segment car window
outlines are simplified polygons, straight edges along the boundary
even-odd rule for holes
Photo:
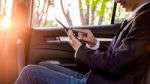
[[[53,27],[62,26],[57,23],[55,19],[56,18],[61,21],[64,25],[69,26],[81,26],[98,25],[106,25],[111,23],[111,20],[113,8],[114,0],[34,0],[33,6],[32,17],[32,26],[37,28],[37,27],[41,28],[48,27]],[[126,13],[121,13],[125,11],[120,8],[122,7],[118,7],[117,10],[116,16],[117,16],[115,20],[116,23],[121,22],[126,17]]]
[[[13,0],[0,0],[0,29],[8,29],[11,24],[11,18],[12,10]]]

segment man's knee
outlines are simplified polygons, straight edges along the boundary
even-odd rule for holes
[[[33,75],[34,76],[37,74],[34,74],[37,70],[38,65],[28,65],[26,66],[25,66],[20,74],[15,82],[15,84],[33,84],[31,83],[27,83],[28,81],[32,82],[31,81],[27,79],[31,79]]]
[[[38,65],[28,65],[24,67],[21,73],[22,74],[32,74],[36,72],[36,70],[37,72],[40,66]]]

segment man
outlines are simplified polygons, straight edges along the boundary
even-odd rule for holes
[[[69,42],[76,52],[75,54],[75,58],[78,62],[86,65],[92,69],[89,75],[83,75],[79,73],[60,67],[59,66],[51,65],[51,69],[49,69],[42,67],[34,65],[30,65],[24,68],[23,72],[20,75],[16,82],[16,84],[140,84],[143,76],[147,68],[150,61],[150,54],[148,51],[148,47],[146,47],[150,45],[150,1],[148,0],[115,0],[119,3],[125,8],[126,8],[126,11],[133,11],[133,12],[122,25],[119,31],[114,38],[109,47],[107,51],[104,52],[99,50],[105,47],[104,45],[97,41],[91,32],[91,31],[87,30],[75,29],[76,30],[73,30],[78,32],[78,39],[74,36],[72,30],[66,31],[68,36],[70,40]],[[83,44],[79,41],[85,42],[87,44],[85,45]]]

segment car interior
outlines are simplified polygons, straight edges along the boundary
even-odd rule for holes
[[[11,15],[11,21],[12,21],[11,25],[9,29],[0,28],[0,84],[14,84],[16,79],[23,68],[27,65],[40,65],[49,68],[49,64],[54,64],[62,66],[82,73],[85,73],[89,71],[89,68],[85,67],[83,66],[85,65],[80,65],[75,62],[74,55],[75,52],[68,42],[68,39],[66,33],[62,27],[63,26],[55,26],[57,27],[50,26],[43,28],[45,27],[37,26],[33,26],[34,17],[33,13],[34,9],[33,6],[36,0],[12,0],[12,2],[8,0],[0,0],[0,2],[5,1],[6,4],[8,1],[12,3],[11,8],[12,6]],[[101,44],[107,44],[108,46],[112,39],[120,28],[122,22],[115,23],[115,18],[116,13],[117,5],[114,1],[112,7],[113,7],[112,11],[111,20],[109,24],[101,25],[94,25],[74,26],[67,26],[67,28],[71,29],[75,28],[80,29],[87,29],[91,30],[94,35],[97,39],[97,40],[101,41]],[[140,83],[142,84],[150,84],[150,67]],[[0,15],[0,21],[2,21],[1,18],[2,15]],[[49,2],[52,1],[56,1],[54,0],[48,0]],[[9,13],[8,11],[6,14]],[[1,4],[0,7],[2,7]]]

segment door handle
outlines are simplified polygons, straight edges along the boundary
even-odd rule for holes
[[[47,44],[54,43],[61,43],[60,38],[58,37],[45,37],[44,39]]]

